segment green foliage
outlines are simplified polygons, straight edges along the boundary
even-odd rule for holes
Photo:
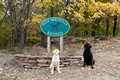
[[[2,23],[2,25],[0,25],[0,47],[4,47],[8,46],[9,42],[10,44],[11,38],[11,29],[9,25],[5,23]]]

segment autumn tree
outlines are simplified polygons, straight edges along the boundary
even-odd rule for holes
[[[48,1],[44,0],[36,0],[32,6],[32,13],[33,13],[31,18],[27,21],[25,22],[29,22],[28,23],[31,27],[31,29],[32,27],[31,32],[36,32],[41,36],[37,36],[36,34],[36,39],[40,38],[38,39],[40,39],[39,43],[40,42],[42,46],[46,46],[46,35],[44,34],[43,33],[40,29],[40,24],[42,21],[43,20],[48,17],[62,16],[60,14],[62,7],[63,9],[64,2],[63,4],[62,0],[56,0],[58,1],[54,0],[46,0]],[[34,37],[32,36],[28,36],[29,41],[30,39],[30,37]],[[29,21],[30,19],[30,23]],[[35,37],[35,34],[34,36]]]
[[[120,15],[120,14],[119,10],[120,12],[119,8],[119,6],[120,8],[119,3],[113,3],[115,4],[108,2],[109,3],[96,2],[93,0],[89,6],[89,9],[93,16],[91,17],[96,18],[105,18],[106,20],[106,36],[110,35],[109,34],[110,23],[111,17],[115,17],[117,14],[117,16]],[[113,37],[116,30],[116,27],[114,27],[113,30]],[[116,20],[115,18],[114,20]]]

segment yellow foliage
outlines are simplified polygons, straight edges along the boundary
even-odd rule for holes
[[[76,12],[75,11],[74,16],[77,21],[79,20],[80,21],[84,21],[84,17],[82,13],[78,13]]]
[[[97,12],[91,17],[94,18],[100,18],[106,15],[102,12],[100,11],[98,12]]]
[[[40,15],[42,14],[38,15],[40,14],[33,16],[32,21],[31,19],[32,23],[36,23],[40,24],[40,23],[45,17],[45,15]]]
[[[4,17],[6,9],[4,3],[3,5],[3,0],[0,0],[0,20]]]
[[[59,2],[64,2],[61,0],[46,0],[40,1],[42,0],[36,0],[34,4],[34,6],[36,6],[40,8],[44,6],[47,7],[55,7],[55,5]]]
[[[68,5],[66,8],[67,11],[69,11],[73,10],[72,5]]]
[[[96,12],[96,7],[95,3],[92,3],[88,5],[88,9],[93,13]]]
[[[4,14],[3,12],[0,12],[0,20],[3,18]]]
[[[84,22],[85,21],[84,16],[84,12],[86,8],[87,3],[86,2],[85,0],[80,0],[80,2],[77,2],[77,1],[70,4],[66,7],[66,8],[68,15],[69,15],[74,17],[70,20],[73,20],[77,22],[80,21]]]
[[[29,25],[31,22],[31,20],[29,19],[27,20],[25,20],[24,25],[25,26]]]
[[[111,5],[111,9],[109,10],[111,10],[111,14],[112,16],[115,15],[120,15],[120,3],[116,2]]]
[[[95,3],[95,0],[90,0],[90,2]]]
[[[58,15],[63,16],[65,13],[64,9],[63,11],[62,9],[61,12],[58,12]]]
[[[36,0],[32,6],[32,7],[36,7],[41,8],[44,6],[46,7],[51,6],[47,4],[51,4],[51,1],[47,0],[42,0],[44,1],[38,0]]]
[[[95,2],[91,2],[88,7],[89,11],[94,15],[91,17],[96,18],[98,18],[103,17],[109,15],[109,16],[120,15],[120,3],[117,2],[113,3],[109,3]]]
[[[97,10],[100,11],[105,12],[103,13],[109,14],[110,12],[111,7],[111,3],[104,3],[98,2],[98,3],[97,7],[98,6]]]

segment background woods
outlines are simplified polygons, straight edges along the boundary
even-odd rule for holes
[[[25,46],[31,46],[37,43],[41,43],[41,45],[45,47],[46,43],[46,37],[41,31],[39,28],[39,26],[41,22],[44,18],[53,17],[60,17],[64,18],[69,22],[71,27],[69,33],[64,36],[69,37],[80,37],[103,36],[112,37],[119,36],[120,34],[120,16],[119,18],[120,12],[120,2],[116,0],[0,0],[0,47],[3,48],[11,46],[16,46],[20,48],[21,49]]]

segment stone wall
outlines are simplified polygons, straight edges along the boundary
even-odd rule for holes
[[[51,62],[52,56],[35,56],[29,55],[17,54],[16,56],[15,54],[15,59],[14,59],[17,64],[26,68],[36,68],[49,67],[49,66]],[[65,67],[73,65],[80,65],[82,63],[81,59],[82,61],[82,56],[60,56],[60,67]]]

